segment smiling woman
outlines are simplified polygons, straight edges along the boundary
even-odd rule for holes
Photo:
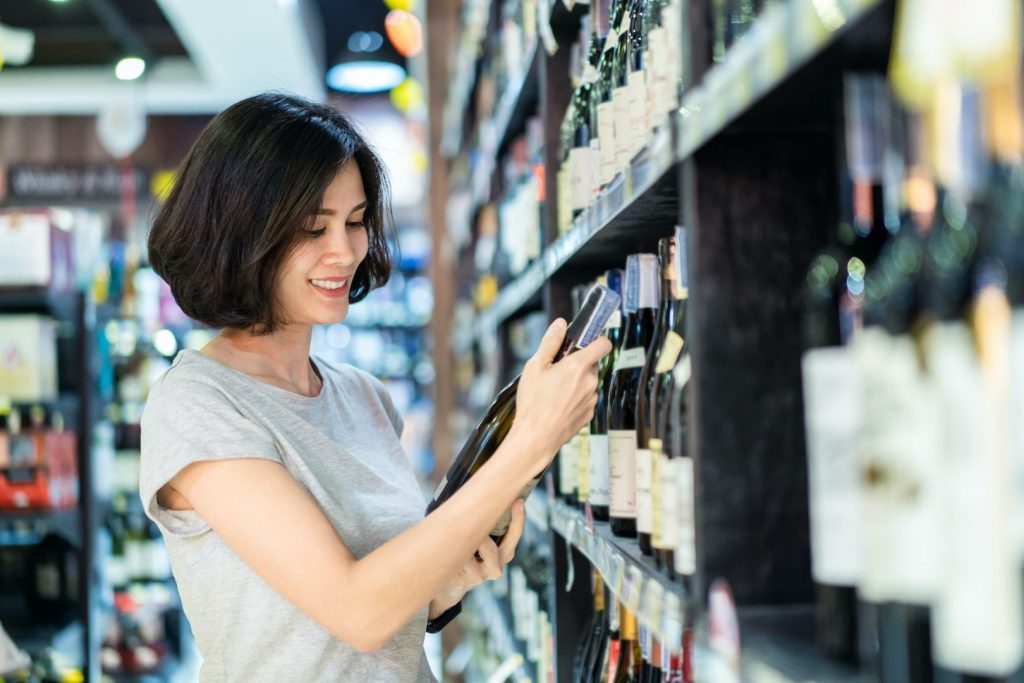
[[[271,334],[283,321],[284,307],[274,294],[286,260],[312,254],[323,247],[311,247],[318,230],[329,232],[359,227],[366,240],[362,257],[353,263],[354,272],[340,272],[308,271],[305,278],[351,276],[346,299],[355,303],[388,280],[392,264],[387,245],[390,189],[380,161],[345,116],[330,108],[285,95],[269,93],[240,101],[217,116],[202,134],[184,162],[175,185],[153,225],[149,238],[149,259],[155,271],[168,282],[179,306],[189,317],[215,328],[251,329],[257,335]],[[337,247],[336,235],[327,238],[332,248]]]
[[[350,305],[387,280],[391,262],[385,237],[388,192],[379,160],[343,116],[329,108],[273,93],[244,100],[215,117],[192,149],[149,237],[149,259],[187,315],[221,330],[202,350],[183,350],[150,390],[141,424],[140,496],[147,513],[161,528],[187,616],[203,659],[202,682],[318,681],[433,682],[423,649],[424,632],[440,630],[458,611],[463,594],[478,584],[500,576],[522,534],[525,512],[515,496],[591,418],[596,397],[596,362],[611,346],[597,343],[555,364],[551,363],[564,338],[564,323],[553,325],[517,389],[522,403],[505,441],[467,484],[424,520],[424,501],[401,443],[402,420],[381,382],[353,367],[309,356],[313,326],[343,321]],[[487,533],[511,507],[510,530],[498,546]]]

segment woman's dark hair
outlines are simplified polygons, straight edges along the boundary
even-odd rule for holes
[[[190,317],[213,328],[251,329],[258,335],[269,334],[286,321],[275,299],[275,288],[280,267],[311,226],[327,186],[346,161],[354,158],[359,168],[367,201],[364,217],[370,246],[351,283],[349,301],[355,303],[389,279],[392,262],[385,233],[391,224],[388,180],[382,163],[346,117],[331,108],[288,95],[267,93],[244,99],[221,112],[206,126],[184,161],[173,188],[154,221],[148,240],[149,261],[154,271],[167,282],[179,307]]]

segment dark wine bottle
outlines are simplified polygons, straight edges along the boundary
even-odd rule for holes
[[[607,635],[603,655],[591,673],[591,681],[602,683],[614,681],[617,674],[617,667],[620,659],[621,643],[620,633],[621,629],[620,608],[620,603],[613,593],[609,593],[609,603],[606,609],[607,621]]]
[[[557,457],[558,490],[561,497],[566,503],[575,507],[580,506],[580,489],[578,461],[580,454],[580,435],[577,434],[561,448]],[[580,311],[588,288],[584,285],[577,285],[571,288],[570,294],[572,315],[576,316]]]
[[[624,338],[610,386],[608,411],[610,476],[610,524],[614,535],[636,536],[636,409],[637,395],[640,390],[640,377],[654,330],[657,305],[658,271],[657,257],[652,254],[633,254],[627,258]]]
[[[673,370],[684,350],[686,305],[688,301],[688,279],[686,273],[686,232],[677,225],[671,271],[670,292],[671,310],[669,323],[656,361],[652,383],[649,417],[652,427],[652,436],[649,442],[652,455],[652,504],[653,510],[652,543],[656,562],[671,578],[675,578],[674,549],[677,542],[678,504],[677,481],[671,459],[674,421],[670,410],[673,382]]]
[[[597,654],[603,646],[605,622],[604,593],[604,586],[600,573],[595,570],[592,572],[593,598],[594,610],[589,623],[585,630],[573,663],[573,680],[579,683],[587,683],[591,680],[589,674],[593,667],[593,661]]]
[[[462,448],[438,487],[426,511],[427,515],[446,501],[474,474],[486,463],[498,448],[512,426],[515,415],[517,390],[519,381],[518,376],[499,393]],[[607,288],[598,286],[592,289],[579,313],[568,326],[564,340],[555,358],[559,360],[578,349],[588,345],[599,336],[609,317],[619,305],[619,296]],[[500,539],[506,533],[510,519],[507,511],[491,530],[491,536]],[[542,471],[521,493],[522,497],[528,496],[542,475]]]
[[[659,308],[652,340],[647,350],[645,362],[641,373],[637,398],[636,417],[637,445],[636,459],[637,515],[637,531],[639,546],[644,555],[653,554],[652,539],[654,520],[654,465],[649,441],[654,435],[654,421],[651,414],[655,369],[667,331],[671,328],[673,306],[669,295],[674,277],[674,236],[658,240],[661,281],[659,291]]]
[[[613,371],[619,355],[622,339],[622,314],[620,306],[609,318],[605,328],[605,333],[612,345],[612,351],[602,359],[599,369],[599,381],[598,400],[590,427],[588,488],[591,511],[594,518],[606,522],[609,518],[609,474],[610,470],[608,436],[608,400]],[[618,269],[612,269],[606,276],[606,285],[613,291],[621,295],[624,273]]]

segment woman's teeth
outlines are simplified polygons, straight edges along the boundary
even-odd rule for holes
[[[312,280],[311,282],[315,285],[322,288],[332,290],[339,289],[343,287],[347,284],[347,279],[339,282],[335,282],[320,280]]]

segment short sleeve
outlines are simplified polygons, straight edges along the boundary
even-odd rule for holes
[[[243,415],[223,390],[197,379],[179,379],[166,375],[152,387],[141,420],[140,494],[146,514],[165,531],[177,536],[195,536],[209,531],[209,526],[194,510],[178,511],[164,508],[157,502],[157,492],[190,463],[238,458],[258,458],[283,463],[272,436],[265,430]]]
[[[388,390],[380,380],[366,373],[373,388],[377,394],[394,429],[397,436],[401,438],[404,428],[404,420],[395,406],[392,398]]]

